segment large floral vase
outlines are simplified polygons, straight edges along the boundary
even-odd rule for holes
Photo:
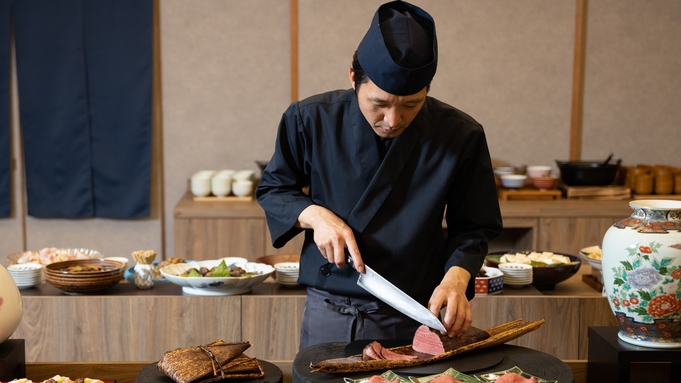
[[[658,348],[681,348],[681,201],[653,200],[638,200],[629,203],[633,211],[631,216],[613,225],[605,234],[602,245],[602,268],[605,292],[608,298],[610,307],[617,318],[620,328],[618,335],[622,341],[639,346]]]
[[[14,332],[19,325],[23,315],[23,302],[18,288],[12,277],[4,266],[0,265],[0,344],[8,339]]]

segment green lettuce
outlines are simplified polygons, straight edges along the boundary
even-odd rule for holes
[[[224,260],[222,260],[220,264],[215,268],[212,274],[212,277],[231,277],[230,269],[226,264]]]

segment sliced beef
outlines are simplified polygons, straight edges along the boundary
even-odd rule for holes
[[[438,377],[430,381],[432,382],[429,383],[464,383],[454,378],[450,375],[445,374]]]
[[[387,349],[381,346],[379,342],[374,341],[364,347],[362,355],[362,360],[366,361],[371,360],[408,360],[415,359],[418,357],[414,355],[406,355],[397,353]]]
[[[389,383],[391,382],[387,379],[379,375],[374,375],[369,379],[368,383]]]
[[[516,373],[508,373],[503,375],[495,380],[495,383],[537,383],[536,379],[533,377],[529,378],[525,378],[522,376]]]
[[[489,338],[489,334],[485,331],[471,326],[467,332],[457,337],[451,338],[445,334],[442,334],[437,330],[432,329],[422,324],[417,330],[414,336],[412,348],[416,351],[432,355],[439,355],[448,351],[451,351],[463,346],[478,342]]]
[[[382,348],[380,354],[382,355],[383,359],[390,360],[410,360],[415,359],[418,357],[415,355],[410,355],[400,354],[392,351],[385,348]]]
[[[378,341],[373,341],[364,347],[362,354],[362,360],[366,361],[371,360],[376,360],[385,359],[381,353],[383,348]]]

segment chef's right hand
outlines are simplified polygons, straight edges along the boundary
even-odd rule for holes
[[[302,211],[298,218],[297,226],[306,229],[312,229],[314,232],[314,240],[321,254],[331,263],[335,264],[339,269],[344,267],[346,263],[345,249],[347,248],[348,252],[352,258],[352,263],[357,271],[364,273],[364,264],[355,239],[353,231],[342,219],[326,208],[316,205],[311,205]]]

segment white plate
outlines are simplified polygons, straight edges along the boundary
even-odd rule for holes
[[[251,288],[237,289],[218,289],[196,288],[186,286],[182,288],[182,292],[190,295],[209,296],[217,296],[234,295],[246,293],[251,291]]]
[[[27,263],[23,264],[14,264],[7,266],[7,270],[11,273],[16,272],[39,272],[44,268],[42,264],[36,263]]]
[[[95,250],[80,248],[56,248],[57,259],[54,261],[60,261],[67,260],[68,255],[83,254],[86,258],[95,259],[104,257],[99,251]],[[42,263],[43,260],[39,257],[40,250],[32,250],[25,252],[21,252],[8,255],[7,258],[10,264]],[[26,255],[36,262],[26,262],[21,258]],[[72,259],[70,256],[68,259]]]
[[[595,259],[587,257],[589,256],[587,255],[601,249],[601,247],[597,245],[596,246],[592,246],[583,248],[579,252],[580,257],[587,261],[593,268],[598,270],[602,270],[602,260]]]
[[[500,263],[498,267],[499,269],[503,271],[508,270],[512,271],[515,270],[532,270],[532,266],[527,264],[519,263]]]
[[[282,262],[274,265],[274,267],[277,271],[281,270],[284,271],[295,270],[297,273],[300,267],[300,266],[299,262]]]
[[[180,286],[192,288],[192,290],[184,291],[190,294],[197,294],[196,289],[204,290],[203,295],[222,295],[239,294],[250,291],[252,287],[262,282],[270,276],[275,270],[272,266],[261,263],[248,262],[243,258],[224,258],[225,262],[228,266],[235,265],[240,267],[249,272],[255,274],[249,277],[181,277],[180,275],[192,268],[205,267],[209,269],[219,265],[222,260],[210,260],[197,262],[172,264],[164,267],[160,269],[161,274],[170,282]]]

